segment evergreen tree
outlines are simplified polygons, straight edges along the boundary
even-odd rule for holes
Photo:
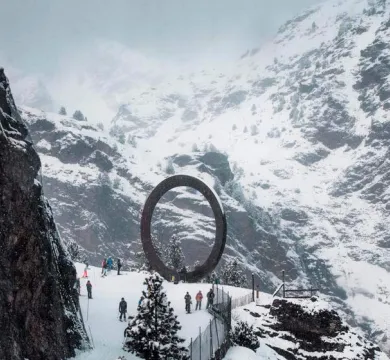
[[[253,325],[249,326],[248,322],[239,321],[231,333],[231,340],[233,344],[251,349],[251,350],[256,351],[256,349],[260,347],[260,344],[258,338],[254,333]]]
[[[208,274],[206,278],[206,282],[212,284],[214,284],[217,278],[218,280],[219,276],[218,274],[215,270],[210,273],[212,274]]]
[[[80,110],[76,110],[73,115],[73,119],[81,121],[84,121],[85,120],[84,116]]]
[[[162,284],[163,280],[157,273],[145,279],[144,283],[148,290],[142,292],[144,298],[137,309],[138,313],[134,319],[130,322],[129,339],[126,344],[127,348],[134,354],[141,358],[153,360],[168,359],[189,360],[188,349],[182,345],[184,339],[180,338],[177,333],[181,328],[173,309],[167,300],[167,296]]]
[[[67,113],[65,107],[62,106],[59,111],[59,114],[62,115],[67,115]]]
[[[201,264],[199,260],[196,260],[193,265],[193,269],[195,270],[196,268],[201,266]]]
[[[175,172],[172,160],[170,157],[167,162],[165,170],[167,174],[171,174],[171,175],[175,173]]]
[[[166,263],[167,261],[167,266],[179,271],[184,267],[184,262],[185,258],[182,250],[180,242],[174,234],[170,240],[165,253]]]
[[[246,287],[247,285],[247,279],[237,261],[235,260],[230,260],[223,269],[222,276],[224,283],[224,284],[233,286],[238,287]]]

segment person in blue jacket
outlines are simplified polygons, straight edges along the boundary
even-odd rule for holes
[[[108,271],[111,271],[113,267],[113,261],[111,257],[108,257],[107,261],[107,265]]]

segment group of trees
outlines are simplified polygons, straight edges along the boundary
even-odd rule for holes
[[[73,114],[73,119],[80,121],[87,121],[87,119],[80,110],[76,110]],[[62,115],[66,116],[67,114],[66,108],[63,106],[62,106],[59,111],[59,114]]]
[[[185,257],[181,246],[181,242],[176,235],[172,236],[167,245],[163,246],[163,245],[156,235],[152,235],[152,241],[155,249],[157,253],[160,258],[167,266],[172,268],[177,271],[181,271],[185,266]],[[151,267],[145,255],[143,249],[135,254],[137,261],[137,267],[139,271],[145,270],[146,271],[150,271]]]
[[[222,273],[222,279],[224,284],[233,286],[238,287],[247,287],[248,284],[246,275],[244,273],[242,268],[239,264],[235,259],[228,261],[223,268]]]

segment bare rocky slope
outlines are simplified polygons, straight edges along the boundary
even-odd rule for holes
[[[73,288],[76,278],[76,271],[59,237],[53,217],[51,207],[44,197],[39,177],[41,162],[29,138],[27,129],[16,109],[7,79],[2,68],[0,71],[0,250],[0,358],[12,360],[61,360],[75,355],[75,349],[88,346],[88,340],[79,310],[78,294]]]
[[[179,77],[166,83],[131,91],[128,104],[122,106],[110,125],[102,126],[24,107],[19,108],[21,115],[28,125],[43,163],[43,182],[65,241],[77,241],[92,261],[99,264],[102,257],[110,254],[132,260],[138,250],[140,210],[150,190],[160,181],[172,173],[192,174],[203,178],[218,190],[228,215],[228,244],[222,261],[233,255],[250,272],[254,272],[263,290],[273,291],[280,282],[281,270],[285,269],[289,287],[318,287],[351,324],[358,325],[387,352],[390,311],[389,192],[390,183],[389,148],[390,9],[387,1],[380,0],[330,0],[303,13],[282,26],[273,40],[244,54],[230,72],[222,73],[216,69]],[[174,233],[180,235],[189,265],[207,255],[214,229],[210,211],[202,198],[187,190],[176,189],[165,196],[154,216],[156,234],[165,242]],[[111,78],[105,78],[109,89],[126,89],[126,84],[110,83]]]

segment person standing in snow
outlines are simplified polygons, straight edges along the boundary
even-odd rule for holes
[[[111,271],[113,267],[113,261],[111,257],[112,256],[108,257],[107,262],[107,267],[108,271]]]
[[[102,277],[107,276],[107,261],[105,258],[102,263]]]
[[[190,313],[191,297],[189,293],[190,292],[187,292],[184,298],[185,300],[186,310],[188,314]]]
[[[201,304],[203,297],[203,295],[201,291],[199,289],[199,291],[196,296],[196,310],[198,310],[198,307],[200,311],[201,309]]]
[[[121,260],[118,258],[117,261],[117,275],[120,275],[120,270],[122,266]]]
[[[86,286],[88,295],[88,299],[92,299],[92,283],[91,285],[90,280],[88,280]]]
[[[209,289],[211,290],[207,293],[207,302],[206,309],[209,309],[207,308],[212,307],[215,294],[214,293],[213,289]]]
[[[124,321],[126,320],[127,306],[127,302],[122,298],[119,304],[120,320],[121,322],[122,320],[122,316]]]
[[[105,269],[107,265],[106,258],[104,258],[102,262],[102,273],[101,271],[102,277],[104,273],[104,269]]]

